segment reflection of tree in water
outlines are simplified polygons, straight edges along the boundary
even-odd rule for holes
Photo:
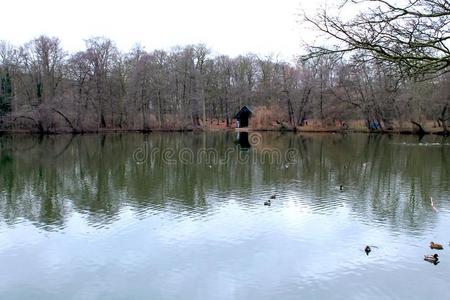
[[[51,153],[48,149],[56,149],[56,145],[52,142],[48,143],[44,137],[29,137],[20,136],[6,136],[0,139],[0,199],[1,211],[6,222],[12,223],[18,218],[25,218],[38,224],[53,227],[58,227],[63,225],[65,217],[65,205],[64,200],[60,198],[57,192],[61,182],[62,178],[56,168],[47,168],[41,162],[43,159],[49,161],[48,157]],[[65,172],[61,169],[59,172]]]
[[[146,163],[139,164],[134,161],[133,154],[140,147],[147,144],[147,149],[174,149],[174,158],[183,149],[192,149],[196,162],[199,149],[217,149],[220,158],[225,159],[229,148],[237,147],[234,134],[207,133],[154,133],[150,134],[127,134],[36,137],[28,136],[0,137],[0,212],[5,222],[12,223],[22,217],[48,229],[61,227],[72,212],[80,212],[91,224],[103,224],[117,220],[121,208],[128,206],[140,214],[148,209],[149,213],[160,211],[170,211],[176,214],[203,214],[213,212],[219,202],[232,194],[237,195],[242,203],[248,201],[263,188],[267,190],[287,190],[295,194],[302,194],[311,207],[333,209],[344,204],[367,222],[383,222],[399,229],[417,230],[434,220],[429,200],[430,196],[437,198],[439,206],[448,207],[447,199],[439,199],[439,195],[443,195],[450,182],[450,166],[446,154],[448,146],[417,146],[414,136],[348,135],[303,135],[268,133],[263,135],[265,143],[282,150],[292,148],[297,150],[299,161],[289,164],[270,164],[259,159],[262,153],[257,146],[246,152],[236,151],[230,153],[226,164],[211,164],[206,161],[190,164],[176,163],[168,164],[163,161],[162,151],[157,152],[152,161],[149,152]],[[429,136],[422,143],[442,142],[442,138]],[[335,189],[342,183],[346,190],[340,195]],[[238,155],[249,159],[249,163],[239,162]]]
[[[312,142],[308,157],[314,162],[315,176],[319,173],[319,178],[311,181],[307,184],[315,186],[316,202],[329,202],[330,188],[323,185],[338,186],[343,183],[351,199],[342,200],[359,216],[369,222],[375,221],[390,224],[399,231],[403,226],[413,230],[436,220],[430,204],[430,195],[443,195],[450,178],[446,170],[449,166],[435,154],[440,152],[442,147],[424,147],[417,145],[403,146],[396,143],[405,141],[414,144],[414,137],[397,136],[394,143],[388,136],[374,135],[365,136],[349,135],[347,136],[336,136],[329,139],[323,139],[317,146]],[[445,206],[449,203],[440,203]]]

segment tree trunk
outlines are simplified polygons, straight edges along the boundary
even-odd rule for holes
[[[54,108],[52,108],[53,111],[61,116],[68,124],[72,130],[73,133],[79,132],[80,131],[76,129],[68,117],[63,114],[63,113],[58,110]]]
[[[411,120],[411,123],[419,128],[416,131],[415,129],[415,133],[419,135],[424,135],[428,133],[426,132],[421,124],[413,120]]]
[[[441,113],[441,117],[437,120],[440,121],[441,127],[442,125],[443,130],[442,134],[446,136],[450,135],[450,131],[448,130],[447,121],[448,120],[447,115],[446,117],[448,106],[448,102],[444,107]]]

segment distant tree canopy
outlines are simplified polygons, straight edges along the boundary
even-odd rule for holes
[[[359,58],[366,59],[378,59],[398,66],[402,76],[421,78],[433,77],[450,71],[450,0],[406,0],[402,1],[386,0],[345,0],[338,11],[346,9],[357,9],[361,6],[365,7],[353,19],[347,20],[337,14],[332,14],[324,8],[314,17],[305,16],[305,20],[327,36],[332,38],[334,45],[326,46],[310,45],[308,54],[302,57],[306,59],[334,53],[344,53],[361,51],[366,55]]]

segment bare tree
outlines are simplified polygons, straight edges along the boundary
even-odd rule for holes
[[[310,53],[304,56],[305,59],[331,53],[346,53],[362,50],[368,55],[361,58],[368,59],[373,58],[383,60],[397,65],[405,76],[424,78],[433,77],[438,74],[450,71],[450,52],[449,48],[450,32],[450,2],[446,0],[408,0],[400,2],[389,0],[345,0],[340,9],[357,9],[362,6],[364,7],[354,19],[346,20],[338,15],[340,13],[330,14],[325,8],[315,17],[305,16],[305,20],[333,41],[335,45],[325,46],[310,45]]]
[[[108,88],[108,81],[110,77],[111,70],[113,63],[117,56],[118,52],[114,44],[111,40],[104,38],[98,37],[89,39],[86,42],[87,49],[86,51],[86,55],[90,69],[90,80],[94,86],[95,94],[93,102],[97,111],[98,119],[98,128],[102,128],[106,127],[106,105],[107,101],[111,101],[110,92]]]
[[[399,65],[388,60],[376,59],[369,55],[366,49],[355,49],[351,55],[343,56],[333,52],[311,53],[310,59],[287,62],[274,57],[261,57],[251,54],[231,58],[223,55],[214,56],[205,45],[194,45],[174,48],[168,51],[156,50],[149,52],[139,46],[126,53],[120,52],[111,40],[104,38],[93,38],[86,41],[86,49],[67,56],[55,38],[40,37],[20,47],[14,47],[5,43],[0,43],[0,108],[1,120],[0,128],[20,128],[43,132],[62,131],[81,132],[120,128],[147,131],[155,129],[191,129],[212,124],[231,126],[233,115],[245,104],[263,113],[255,124],[285,128],[288,123],[292,129],[306,124],[306,120],[315,119],[319,125],[334,126],[348,120],[365,120],[371,130],[374,120],[383,132],[398,124],[419,127],[428,130],[430,121],[448,133],[450,72],[427,81],[401,76]]]

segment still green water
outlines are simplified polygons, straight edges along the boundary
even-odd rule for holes
[[[20,135],[0,137],[0,299],[427,299],[432,295],[446,299],[450,292],[450,139],[427,135],[421,140],[413,136],[315,134],[311,135],[268,133],[250,135],[249,141],[236,142],[236,133],[154,133],[40,137]],[[434,265],[423,260],[423,255],[436,253],[440,255],[440,264]],[[429,241],[442,243],[445,250],[437,251],[428,248]],[[269,207],[262,204],[274,193],[278,194]],[[363,250],[366,244],[374,246],[368,257]]]

